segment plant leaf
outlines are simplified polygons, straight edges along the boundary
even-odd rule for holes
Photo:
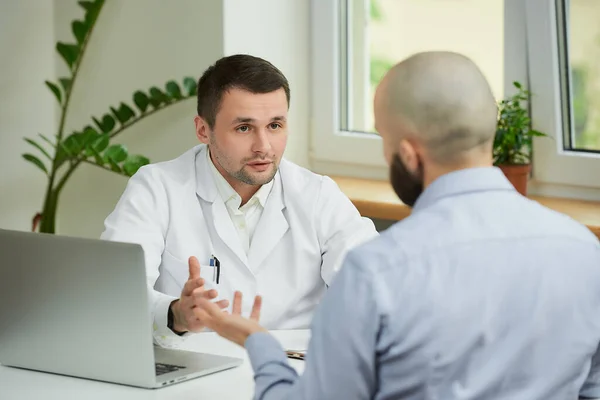
[[[187,96],[192,96],[196,95],[197,88],[197,84],[195,79],[190,77],[186,77],[183,81],[183,85],[187,93]]]
[[[88,26],[83,22],[79,20],[74,20],[72,23],[72,31],[79,45],[83,44],[85,38],[88,31]]]
[[[24,140],[41,151],[51,162],[52,160],[52,158],[46,150],[39,144],[33,140],[29,138],[24,138]]]
[[[121,124],[124,124],[131,119],[135,117],[135,113],[134,112],[130,107],[123,103],[121,103],[119,108],[118,110],[112,107],[110,107],[111,110],[117,119]]]
[[[80,50],[77,45],[70,44],[66,44],[62,42],[57,42],[56,48],[58,52],[69,67],[71,69],[73,69],[74,64],[77,59]]]
[[[94,9],[95,6],[94,1],[79,1],[78,4],[88,12]]]
[[[96,139],[92,145],[92,146],[95,151],[95,152],[100,153],[104,151],[108,146],[109,144],[110,138],[108,134],[104,134],[102,135],[101,135]]]
[[[70,91],[71,87],[72,80],[69,78],[60,78],[59,80],[65,92],[66,93]]]
[[[90,155],[94,157],[95,158],[95,162],[100,166],[102,166],[106,163],[105,162],[103,158],[99,152],[95,150],[93,146],[91,146],[86,150],[89,150]]]
[[[128,152],[126,147],[121,144],[114,144],[107,148],[104,154],[104,159],[108,161],[113,161],[116,163],[120,163],[126,160],[128,156]]]
[[[116,124],[116,122],[114,118],[108,114],[105,114],[102,118],[101,122],[94,117],[93,120],[103,133],[110,133],[114,128]]]
[[[542,137],[548,136],[546,134],[535,130],[530,130],[530,134],[533,136]]]
[[[150,101],[147,95],[141,91],[136,91],[134,94],[133,98],[134,102],[138,108],[143,113],[147,110],[148,106],[150,103]]]
[[[62,105],[62,95],[60,90],[58,86],[55,84],[49,81],[45,81],[45,83],[50,90],[52,91],[59,103],[60,104]]]
[[[87,125],[82,132],[81,137],[82,145],[84,149],[84,153],[86,157],[90,157],[94,155],[93,145],[97,139],[102,135],[92,127]]]
[[[129,176],[133,176],[137,172],[139,168],[150,163],[149,159],[143,156],[139,155],[133,155],[128,157],[126,161],[123,164],[123,171]]]
[[[46,167],[43,163],[43,162],[33,155],[27,153],[22,155],[24,159],[34,164],[35,165],[47,174],[48,174],[48,171]]]
[[[53,147],[51,148],[56,148],[56,144],[54,143],[48,138],[44,135],[40,133],[37,134],[45,141]]]
[[[83,148],[83,144],[81,142],[81,134],[78,132],[74,132],[62,141],[61,146],[67,153],[70,157],[77,156],[81,152]]]
[[[150,102],[154,108],[158,108],[161,104],[169,102],[168,101],[168,96],[158,88],[156,87],[151,87],[149,91],[150,97]]]
[[[183,97],[181,91],[181,90],[177,82],[171,80],[171,81],[167,82],[166,85],[166,92],[171,98],[176,99],[180,99]]]
[[[88,25],[91,26],[94,24],[101,9],[104,3],[104,0],[96,0],[94,1],[79,1],[79,5],[86,10],[85,20]]]
[[[109,158],[107,161],[110,166],[112,171],[119,173],[122,173],[121,167],[114,161],[113,160]]]
[[[521,89],[522,87],[522,86],[518,81],[514,81],[513,84],[517,89]]]

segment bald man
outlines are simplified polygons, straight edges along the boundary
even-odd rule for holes
[[[412,215],[387,230],[382,235],[350,253],[315,315],[304,375],[300,378],[288,364],[281,346],[257,323],[261,309],[258,297],[249,320],[238,314],[241,299],[236,295],[232,315],[225,314],[215,305],[205,300],[196,311],[197,318],[223,336],[247,348],[256,375],[256,399],[458,399],[565,400],[579,397],[600,397],[600,245],[596,237],[579,224],[518,194],[500,171],[492,166],[492,146],[497,116],[496,103],[486,79],[472,61],[460,55],[446,52],[417,53],[394,67],[379,85],[374,102],[376,126],[382,137],[392,185],[402,201],[413,208]]]

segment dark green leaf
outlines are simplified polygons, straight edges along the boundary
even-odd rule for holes
[[[83,42],[88,31],[88,26],[83,22],[78,20],[74,20],[72,23],[72,31],[79,45],[81,45]]]
[[[79,5],[83,7],[86,11],[85,18],[86,23],[90,26],[94,24],[101,9],[104,3],[104,0],[97,0],[93,1],[79,1]]]
[[[143,114],[147,109],[150,102],[150,101],[147,95],[144,93],[140,91],[136,91],[134,94],[133,98],[134,102]]]
[[[45,81],[45,83],[53,93],[57,99],[60,105],[61,103],[62,105],[62,97],[61,92],[58,86],[55,84],[49,81]]]
[[[190,77],[186,77],[183,81],[183,85],[186,91],[187,96],[193,96],[197,94],[197,83],[195,79]]]
[[[116,163],[120,163],[126,160],[128,156],[128,152],[126,147],[121,144],[114,144],[107,148],[104,154],[104,159],[108,161],[112,160]]]
[[[149,91],[150,97],[150,102],[154,108],[158,108],[161,104],[169,102],[168,101],[168,96],[158,88],[156,87],[151,87]]]
[[[117,119],[121,124],[124,124],[131,119],[135,117],[135,113],[130,107],[123,103],[121,103],[119,108],[118,110],[112,107],[110,107],[111,110]]]
[[[91,154],[95,159],[95,161],[99,166],[103,166],[105,163],[104,159],[103,158],[99,152],[95,150],[93,146],[90,146],[88,149]]]
[[[108,146],[109,145],[110,137],[108,134],[104,134],[102,135],[101,135],[96,139],[92,145],[92,146],[95,151],[95,152],[100,153],[104,151]]]
[[[60,78],[59,80],[65,92],[69,92],[71,87],[72,80],[68,78]]]
[[[168,81],[166,85],[166,91],[169,96],[175,99],[180,99],[183,97],[179,85],[174,81]]]
[[[48,174],[48,171],[46,167],[43,163],[43,162],[33,155],[29,154],[22,154],[23,158],[28,161],[34,164],[35,165],[47,174]]]
[[[51,148],[56,148],[56,144],[53,142],[48,138],[44,135],[40,133],[37,134],[45,141],[53,147]]]
[[[61,143],[61,147],[65,150],[68,155],[74,157],[78,155],[83,149],[83,145],[81,142],[81,133],[75,132],[70,135]]]
[[[101,122],[94,117],[93,120],[103,133],[110,133],[114,128],[116,124],[116,122],[114,118],[108,114],[105,114],[102,118]]]
[[[68,66],[72,69],[77,58],[79,54],[79,46],[71,44],[66,44],[61,42],[57,42],[56,49]]]
[[[28,138],[24,138],[24,140],[41,151],[49,160],[52,160],[52,158],[46,150],[39,144],[33,140]]]
[[[130,155],[127,160],[123,164],[123,169],[125,173],[129,176],[133,176],[137,171],[141,167],[150,163],[149,159],[143,156],[139,155]]]
[[[514,80],[513,84],[517,89],[521,89],[522,87],[522,86],[519,82],[515,81]]]
[[[99,132],[90,126],[86,126],[81,134],[81,138],[82,146],[87,157],[94,156],[93,145],[101,136]]]
[[[110,166],[112,171],[119,173],[122,173],[121,167],[114,161],[111,159],[107,159],[108,163]]]
[[[88,12],[94,9],[96,6],[94,1],[79,1],[78,4],[82,7]]]

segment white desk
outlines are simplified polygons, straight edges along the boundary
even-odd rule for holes
[[[244,363],[238,367],[159,389],[145,389],[88,380],[0,366],[0,399],[5,400],[22,399],[65,400],[69,399],[86,400],[106,399],[115,400],[125,399],[130,400],[152,399],[201,400],[205,399],[216,400],[238,400],[251,399],[254,393],[253,373],[244,349],[223,339],[212,333],[201,333],[187,339],[183,349],[244,358]],[[280,342],[285,349],[305,349],[309,339],[309,330],[299,331],[273,331],[272,333]],[[289,360],[300,373],[303,368],[303,361]]]

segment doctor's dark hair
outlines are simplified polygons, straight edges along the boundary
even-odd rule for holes
[[[214,64],[208,68],[198,80],[197,91],[197,114],[206,121],[210,128],[214,128],[217,114],[221,105],[223,96],[228,90],[236,88],[256,94],[269,93],[283,88],[287,98],[288,108],[290,103],[290,90],[288,81],[281,71],[268,61],[258,57],[243,54],[239,54],[221,58]]]

